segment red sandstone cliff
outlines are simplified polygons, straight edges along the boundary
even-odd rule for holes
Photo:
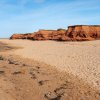
[[[66,30],[62,29],[58,29],[60,30],[41,30],[35,33],[35,34],[33,38],[35,40],[62,40],[66,39]]]
[[[39,30],[39,31],[32,34],[14,34],[9,38],[12,39],[25,39],[38,40],[63,40],[63,41],[67,39],[66,34],[66,30],[62,29],[57,29],[59,30]]]
[[[25,34],[14,34],[9,38],[12,39],[31,39],[35,36],[33,35],[35,34],[29,33]]]
[[[54,30],[38,30],[40,31],[36,32],[33,38],[35,39],[33,40],[49,40],[51,35],[52,34]]]
[[[37,32],[33,33],[29,34],[31,33],[25,34],[16,34],[12,35],[10,39],[25,39],[40,40],[51,40],[66,41],[70,41],[68,40],[73,41],[84,41],[89,40],[100,39],[100,26],[94,25],[88,26],[90,25],[86,26],[88,25],[77,25],[75,26],[70,26],[69,25],[68,30],[61,29],[55,30],[40,30]]]
[[[23,38],[23,34],[14,34],[9,38],[12,39],[22,39]]]
[[[100,26],[94,25],[89,26],[85,25],[79,25],[75,26],[69,26],[67,32],[67,36],[73,40],[85,40],[98,39],[100,38]]]

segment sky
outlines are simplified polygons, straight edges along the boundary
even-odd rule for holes
[[[29,33],[37,31],[40,29],[54,29],[63,28],[67,29],[68,26],[73,25],[100,25],[100,0],[0,0],[0,38],[9,38],[12,34],[17,33]]]

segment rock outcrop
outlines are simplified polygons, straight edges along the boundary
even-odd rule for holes
[[[23,38],[23,34],[14,34],[9,38],[12,39],[22,39]]]
[[[87,41],[91,40],[100,39],[100,26],[98,25],[89,25],[91,26],[87,25],[76,25],[74,26],[70,26],[69,25],[68,30],[63,29],[53,30],[39,30],[39,31],[34,33],[20,34],[16,34],[12,35],[10,39],[24,39],[39,40],[50,40],[65,41]]]
[[[80,40],[78,41],[83,40],[88,40],[99,39],[100,37],[100,26],[98,25],[89,25],[91,26],[85,25],[78,25],[74,26],[69,26],[67,32],[67,36],[72,40]]]
[[[56,30],[39,30],[39,31],[35,33],[34,38],[34,40],[47,40],[51,39],[52,35],[50,34],[54,33],[52,32]]]
[[[14,34],[9,38],[12,39],[25,39],[38,40],[62,40],[63,41],[67,40],[66,31],[65,29],[60,29],[56,30],[39,30],[38,32],[25,34]]]
[[[23,34],[16,34],[18,33],[14,34],[9,38],[12,39],[32,39],[34,36],[35,35],[31,33]]]
[[[34,38],[33,36],[34,40],[66,40],[67,39],[66,36],[66,30],[62,29],[57,29],[59,30],[41,30],[35,33]]]

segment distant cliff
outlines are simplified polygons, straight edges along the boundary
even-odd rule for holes
[[[34,36],[34,32],[32,35],[32,33],[20,34],[16,33],[14,34],[9,38],[12,39],[32,39]]]
[[[14,34],[9,38],[12,39],[24,39],[39,40],[51,40],[66,41],[84,41],[89,40],[87,41],[91,40],[100,39],[100,26],[98,25],[89,25],[91,26],[87,25],[77,25],[75,26],[70,26],[69,25],[68,30],[63,29],[53,30],[39,30],[39,31],[34,33],[20,34]]]
[[[55,40],[64,39],[62,38],[66,37],[66,30],[62,29],[57,29],[59,30],[41,30],[37,32],[36,33],[33,38],[35,39],[33,40]]]
[[[75,26],[69,26],[67,32],[67,36],[73,40],[89,40],[96,39],[100,39],[100,26],[98,25],[89,25],[91,26],[87,25],[77,25]]]
[[[27,34],[14,34],[9,38],[12,39],[25,39],[38,40],[66,40],[66,30],[64,29],[59,29],[57,30],[40,30],[37,32],[32,33],[30,34],[31,33]]]

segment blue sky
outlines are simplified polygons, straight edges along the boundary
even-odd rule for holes
[[[100,23],[100,0],[0,0],[0,37],[9,37],[14,33],[23,33],[32,32],[36,31],[40,29],[51,29],[66,28],[66,30],[69,25],[86,24],[90,25],[94,24],[99,25]]]

